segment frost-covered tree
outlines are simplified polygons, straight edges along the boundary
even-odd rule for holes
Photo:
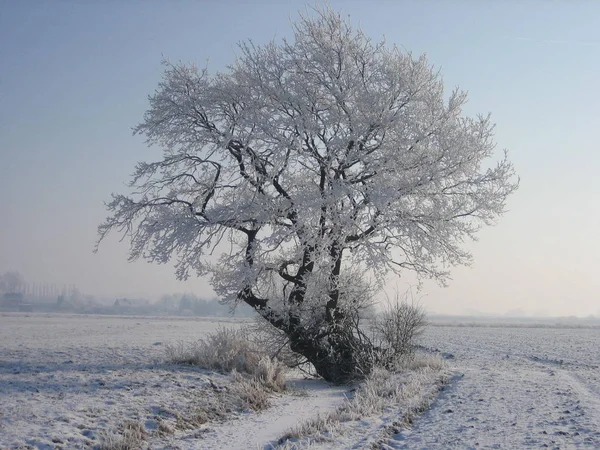
[[[0,274],[0,293],[4,293],[19,292],[23,290],[26,286],[25,280],[22,274],[16,271],[8,271]]]
[[[337,381],[370,369],[363,356],[371,350],[356,324],[368,289],[366,281],[406,269],[444,283],[450,266],[468,263],[471,255],[460,245],[483,225],[492,224],[504,211],[506,199],[518,186],[506,154],[494,163],[493,126],[488,117],[466,118],[461,111],[467,95],[457,89],[445,97],[442,80],[424,56],[417,58],[383,42],[374,42],[333,11],[327,9],[300,17],[293,26],[294,38],[260,46],[250,42],[241,44],[238,57],[227,71],[213,74],[191,65],[169,63],[142,122],[134,130],[165,150],[160,161],[138,164],[131,183],[132,195],[115,195],[107,206],[112,215],[99,227],[100,241],[113,229],[126,234],[131,240],[130,257],[165,263],[175,258],[177,278],[211,275],[213,288],[227,302],[246,302],[268,322],[287,334],[293,350],[305,356],[325,379]],[[219,261],[207,257],[215,252],[222,253]]]

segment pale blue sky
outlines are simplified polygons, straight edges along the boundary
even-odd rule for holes
[[[103,205],[112,192],[122,191],[136,161],[156,158],[158,149],[147,149],[139,137],[132,137],[130,128],[139,122],[147,106],[147,97],[156,87],[161,75],[161,57],[209,65],[210,70],[221,70],[232,60],[236,42],[250,38],[259,44],[291,34],[289,22],[305,4],[299,1],[86,1],[0,1],[0,271],[17,269],[30,281],[76,284],[83,292],[102,295],[153,295],[175,291],[208,292],[205,281],[176,282],[172,268],[125,262],[127,245],[113,238],[92,255],[97,226],[106,215]],[[383,37],[417,54],[426,52],[431,62],[441,69],[448,89],[458,85],[469,92],[468,114],[492,112],[499,150],[507,147],[521,179],[521,189],[509,200],[509,211],[498,226],[482,231],[479,243],[469,245],[475,256],[474,267],[454,269],[454,280],[446,290],[426,283],[422,303],[432,311],[459,313],[471,309],[498,313],[517,308],[532,312],[544,310],[551,314],[600,314],[600,153],[598,144],[600,123],[600,1],[471,1],[333,1],[329,4],[347,14],[373,38]],[[403,290],[410,277],[395,282]]]

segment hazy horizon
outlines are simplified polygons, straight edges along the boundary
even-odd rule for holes
[[[235,57],[236,42],[251,39],[258,44],[290,35],[290,25],[305,2],[140,2],[0,2],[0,58],[4,63],[0,68],[0,273],[17,270],[30,282],[75,285],[84,293],[102,297],[157,297],[165,293],[190,292],[207,297],[214,296],[207,279],[176,281],[172,265],[157,266],[141,261],[127,263],[128,244],[113,235],[93,254],[97,227],[108,214],[103,205],[112,192],[122,192],[137,161],[150,161],[160,156],[160,148],[147,148],[141,137],[130,134],[148,107],[147,96],[155,90],[162,74],[161,58],[207,65],[212,72],[223,70]],[[520,189],[508,199],[508,211],[496,226],[483,229],[477,242],[464,245],[474,253],[473,266],[452,268],[452,280],[445,289],[427,281],[416,296],[430,312],[460,314],[470,311],[503,315],[510,310],[546,316],[600,315],[600,237],[600,210],[598,206],[600,162],[596,132],[599,121],[600,88],[596,82],[600,71],[600,2],[407,2],[381,1],[372,3],[331,1],[331,7],[347,15],[375,41],[382,37],[415,54],[428,53],[429,62],[441,69],[447,91],[457,86],[469,92],[468,115],[492,113],[499,152],[506,147],[521,179]],[[389,283],[389,292],[397,288],[401,293],[415,283],[410,273]]]

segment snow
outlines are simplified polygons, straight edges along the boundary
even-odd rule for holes
[[[182,367],[174,368],[158,364],[162,356],[162,342],[175,337],[182,339],[197,339],[202,334],[215,329],[219,324],[209,321],[91,316],[24,315],[7,313],[0,316],[0,401],[0,448],[24,445],[41,448],[79,448],[95,442],[101,430],[114,429],[125,419],[137,417],[143,419],[148,427],[154,426],[153,413],[162,408],[182,410],[190,406],[189,391],[206,384],[209,380],[203,371]]]
[[[262,413],[250,415],[243,420],[238,420],[216,427],[204,435],[202,444],[194,443],[189,447],[179,447],[193,449],[221,449],[242,450],[274,446],[285,431],[294,426],[298,421],[310,419],[318,414],[322,414],[334,408],[345,400],[348,387],[330,386],[319,380],[297,380],[291,384],[305,392],[306,397],[299,397],[281,396],[273,407]]]
[[[165,344],[179,341],[192,341],[222,326],[239,326],[240,321],[215,319],[135,317],[0,313],[0,448],[84,448],[98,443],[102,430],[116,430],[127,418],[142,421],[148,431],[156,428],[160,420],[179,412],[192,411],[200,396],[205,396],[211,380],[217,384],[227,383],[226,377],[187,366],[170,366],[163,363]],[[261,414],[240,414],[227,424],[207,426],[200,433],[189,431],[176,433],[172,438],[156,441],[157,448],[199,449],[251,449],[255,444],[277,440],[283,431],[299,420],[335,407],[344,400],[347,388],[330,386],[318,380],[293,380],[291,394],[281,395],[274,399],[272,408]]]
[[[600,328],[584,328],[464,327],[441,326],[429,328],[424,339],[425,344],[454,354],[453,365],[457,375],[428,411],[415,421],[412,428],[396,434],[389,443],[391,449],[426,448],[430,449],[467,448],[600,448]]]
[[[115,430],[127,419],[139,420],[149,432],[175,412],[191,411],[198,401],[206,401],[210,385],[227,383],[227,377],[191,367],[166,365],[162,361],[165,344],[196,339],[220,326],[238,326],[239,321],[186,318],[129,317],[0,313],[0,448],[68,449],[94,447],[104,430]],[[344,426],[327,441],[310,447],[335,449],[362,448],[378,441],[392,449],[415,448],[439,449],[456,448],[600,448],[600,328],[556,328],[473,326],[431,326],[426,331],[421,343],[430,351],[444,352],[453,375],[426,412],[416,418],[409,429],[396,425],[404,406],[387,410],[378,417],[367,417]],[[296,379],[290,393],[274,396],[271,408],[261,413],[237,413],[227,422],[206,424],[197,429],[179,430],[169,437],[149,437],[150,448],[191,449],[232,449],[267,448],[298,422],[326,412],[341,404],[348,394],[348,387],[333,387],[319,381]],[[425,389],[421,396],[435,395],[434,391]],[[394,429],[385,440],[384,430]]]

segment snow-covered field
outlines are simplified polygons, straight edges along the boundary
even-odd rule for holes
[[[124,317],[0,313],[0,448],[94,448],[105,430],[115,430],[129,419],[139,421],[149,432],[151,448],[188,449],[243,449],[266,448],[295,423],[332,409],[344,401],[347,389],[312,380],[297,380],[292,393],[275,396],[271,409],[260,413],[236,413],[231,420],[194,429],[181,429],[160,438],[155,431],[179,413],[188,418],[197,403],[218,400],[218,393],[210,388],[226,382],[223,376],[184,366],[170,366],[163,363],[165,344],[196,339],[220,326],[231,326],[237,322],[188,318]],[[448,362],[454,375],[428,411],[416,418],[411,427],[394,434],[384,445],[388,448],[600,448],[600,329],[433,326],[428,328],[422,340],[424,346],[454,355]],[[387,411],[384,418],[367,418],[353,429],[377,431],[394,422],[393,411]],[[361,443],[341,437],[316,448],[363,448]]]
[[[128,420],[140,421],[148,431],[156,430],[163,420],[167,422],[179,413],[184,417],[193,417],[195,406],[220,399],[212,386],[226,384],[225,377],[188,366],[164,365],[166,343],[191,342],[220,327],[238,326],[241,322],[231,319],[168,318],[0,313],[0,449],[27,448],[51,449],[92,448],[99,443],[103,431],[114,430]],[[274,399],[272,408],[260,414],[244,413],[221,425],[182,430],[151,442],[151,448],[190,449],[246,449],[278,439],[285,430],[302,420],[335,407],[343,401],[347,387],[330,387],[318,380],[297,380],[291,394],[282,395]],[[205,398],[214,393],[215,399]]]
[[[457,371],[452,383],[441,394],[428,411],[416,421],[411,429],[397,434],[389,444],[391,448],[400,449],[426,448],[431,449],[501,448],[506,449],[539,448],[570,449],[575,448],[600,449],[600,328],[557,328],[440,326],[428,328],[423,339],[423,344],[452,354],[451,367]]]

